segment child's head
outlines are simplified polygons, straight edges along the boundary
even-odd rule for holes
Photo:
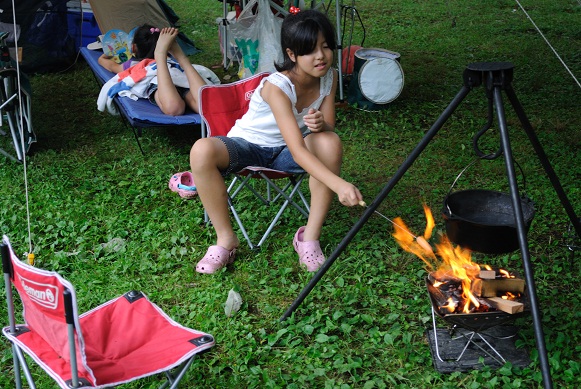
[[[147,24],[144,24],[136,29],[133,39],[133,48],[134,54],[137,59],[147,59],[145,58],[154,59],[154,53],[158,38],[160,34],[160,29]]]
[[[283,53],[283,63],[274,65],[278,71],[291,70],[296,65],[290,58],[286,50],[289,49],[297,56],[306,55],[312,53],[316,46],[319,33],[321,33],[330,49],[336,50],[336,42],[335,31],[333,26],[325,14],[317,10],[311,9],[287,15],[283,22],[281,32],[281,46]]]

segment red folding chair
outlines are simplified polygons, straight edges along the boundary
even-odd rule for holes
[[[251,249],[259,248],[267,238],[285,210],[290,205],[296,209],[307,219],[310,210],[307,200],[300,189],[301,184],[306,176],[305,172],[297,174],[261,167],[249,166],[234,174],[234,178],[228,186],[229,204],[230,209],[239,227]],[[265,72],[230,84],[206,85],[199,89],[199,113],[202,118],[202,137],[221,136],[226,136],[233,126],[236,120],[244,115],[248,109],[251,97],[254,91],[259,85],[262,79],[270,74]],[[248,189],[266,206],[280,205],[276,214],[271,221],[257,244],[253,243],[235,207],[235,198],[244,187]],[[263,191],[254,186],[253,179],[261,179],[267,184]],[[295,196],[301,199],[301,203],[295,200]],[[285,183],[278,186],[274,181]]]
[[[74,287],[57,273],[36,268],[20,261],[12,250],[8,239],[5,235],[1,247],[9,317],[9,325],[1,330],[12,344],[16,388],[22,388],[21,369],[31,389],[36,387],[23,353],[27,354],[63,388],[102,388],[115,386],[158,373],[165,373],[167,380],[161,387],[176,388],[197,354],[212,347],[215,342],[211,335],[182,326],[171,319],[141,292],[131,291],[79,316]],[[16,325],[12,285],[21,298],[25,324]]]

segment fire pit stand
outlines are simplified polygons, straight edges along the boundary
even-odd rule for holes
[[[438,311],[438,304],[428,290],[428,295],[431,302],[432,329],[427,329],[426,333],[429,342],[435,369],[443,373],[472,370],[483,366],[500,367],[509,360],[514,366],[525,367],[529,365],[528,351],[516,349],[514,341],[517,335],[518,328],[509,324],[516,319],[529,313],[528,308],[519,313],[511,314],[500,311],[443,314]],[[448,324],[448,329],[437,328],[437,316]],[[430,285],[430,281],[426,279],[426,285]],[[529,304],[525,300],[525,308]],[[480,357],[484,358],[482,363]]]
[[[502,154],[504,158],[518,234],[519,246],[522,258],[537,347],[544,389],[552,389],[552,383],[540,313],[537,302],[535,284],[525,228],[524,218],[519,196],[514,163],[502,97],[502,90],[507,95],[526,133],[533,148],[569,218],[577,235],[581,238],[581,220],[577,216],[546,154],[511,85],[514,66],[508,62],[476,62],[468,65],[464,72],[464,85],[410,154],[358,220],[300,293],[280,319],[282,321],[289,317],[302,302],[391,191],[466,97],[472,89],[482,85],[486,88],[487,98],[495,103],[489,106],[496,109],[500,135]]]
[[[482,332],[470,331],[453,325],[450,329],[436,328],[434,317],[434,327],[426,330],[427,337],[435,369],[442,373],[449,373],[457,371],[469,371],[483,367],[500,368],[508,361],[514,366],[523,368],[529,366],[531,362],[526,349],[517,349],[515,343],[518,333],[518,328],[514,326],[500,325]]]

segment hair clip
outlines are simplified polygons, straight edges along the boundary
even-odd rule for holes
[[[151,35],[152,34],[156,32],[160,32],[159,28],[152,28],[154,27],[150,28]]]
[[[300,12],[300,8],[299,7],[291,6],[289,10],[290,13],[293,14],[298,14],[296,13]]]

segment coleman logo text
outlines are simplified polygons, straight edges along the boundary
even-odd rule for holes
[[[23,289],[25,293],[29,296],[31,300],[44,307],[51,309],[56,309],[58,302],[57,298],[56,298],[58,290],[56,286],[52,285],[38,283],[27,279],[20,276],[20,282]]]

